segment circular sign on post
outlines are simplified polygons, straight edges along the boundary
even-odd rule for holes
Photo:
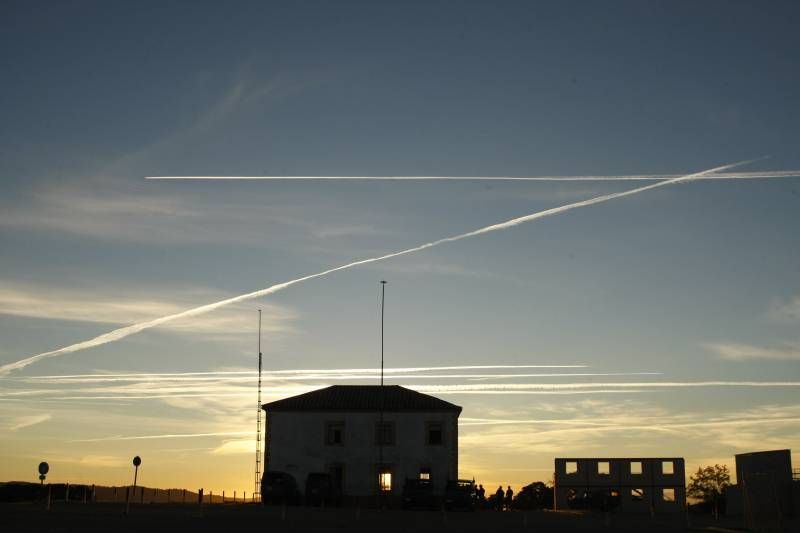
[[[42,476],[46,475],[49,471],[49,466],[47,462],[41,462],[38,467],[39,474]]]
[[[138,455],[133,458],[133,465],[136,467],[140,466],[141,462],[141,459]]]

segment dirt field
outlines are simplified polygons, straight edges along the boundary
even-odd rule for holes
[[[694,531],[732,531],[738,529],[734,523],[714,522],[707,517],[695,517],[689,529],[685,516],[669,517],[630,516],[557,512],[477,512],[447,513],[431,511],[383,511],[368,509],[355,509],[288,507],[285,511],[278,507],[265,507],[256,504],[194,505],[157,504],[133,505],[129,515],[125,517],[123,504],[103,504],[57,503],[48,514],[41,506],[29,504],[0,504],[0,522],[4,531],[58,532],[133,531],[148,533],[155,531],[242,531],[246,527],[256,527],[259,531],[278,532],[334,531],[349,532],[443,532],[447,531],[528,532],[630,531],[652,533]],[[796,524],[784,524],[784,531],[797,531]]]

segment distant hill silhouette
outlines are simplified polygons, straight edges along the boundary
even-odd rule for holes
[[[109,486],[78,484],[69,484],[69,502],[95,501],[100,503],[125,502],[127,486]],[[137,486],[130,502],[137,503],[181,503],[194,504],[198,502],[198,494],[196,490],[181,489],[175,488],[165,489]],[[40,501],[46,498],[48,484],[42,485],[35,483],[19,481],[0,482],[0,502],[27,502]],[[67,485],[63,483],[50,483],[51,501],[64,501],[67,493]],[[209,494],[209,491],[204,491],[204,503],[222,503],[222,494]],[[233,502],[233,492],[225,492],[225,503]],[[237,491],[237,502],[242,502],[243,494]],[[252,501],[252,492],[248,496],[248,501]]]

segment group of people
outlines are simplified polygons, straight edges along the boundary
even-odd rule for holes
[[[513,506],[513,500],[514,492],[510,486],[504,491],[500,485],[494,495],[494,499],[491,503],[493,508],[499,511],[507,510],[511,510]],[[478,501],[481,508],[487,507],[487,502],[485,494],[485,490],[482,484],[477,486],[476,493]]]

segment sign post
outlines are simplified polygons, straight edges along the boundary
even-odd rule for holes
[[[137,483],[138,475],[138,468],[141,463],[141,459],[138,455],[133,458],[133,464],[135,468],[135,471],[132,495],[130,490],[126,490],[126,507],[125,512],[126,516],[129,512],[130,502],[131,497],[135,497],[135,491]]]
[[[49,463],[42,461],[38,466],[40,484],[43,488],[43,483],[49,470]],[[49,511],[50,509],[50,485],[48,484],[46,499],[46,510]]]

